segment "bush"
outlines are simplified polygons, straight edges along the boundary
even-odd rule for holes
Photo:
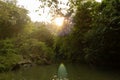
[[[18,63],[21,59],[21,56],[17,54],[16,47],[15,49],[13,42],[12,44],[13,40],[7,39],[5,40],[1,40],[0,43],[0,71],[12,70],[10,69],[13,69],[11,68],[15,66],[14,65]]]
[[[45,63],[42,61],[47,61],[52,60],[53,56],[53,52],[51,48],[47,46],[46,45],[44,42],[39,41],[36,39],[27,39],[26,41],[22,43],[22,44],[19,48],[19,53],[21,53],[21,55],[22,55],[24,59],[28,59],[35,63],[40,63],[38,64],[43,63]]]

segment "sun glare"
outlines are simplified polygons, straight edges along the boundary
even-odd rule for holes
[[[96,0],[97,2],[101,2],[103,0]]]
[[[61,26],[63,25],[64,21],[64,17],[57,17],[57,19],[56,17],[54,21],[56,25],[60,27]]]
[[[52,19],[53,19],[52,14],[53,16],[54,12],[50,13],[50,10],[52,10],[48,7],[43,8],[39,9],[40,5],[42,5],[43,4],[41,0],[17,0],[19,2],[16,4],[22,7],[24,6],[24,8],[25,8],[29,11],[28,16],[30,16],[31,19],[34,23],[35,21],[44,22],[51,23]],[[68,0],[58,0],[59,4],[58,2],[58,8],[63,9],[60,11],[64,14],[68,13],[67,12],[68,7],[69,8],[68,4]],[[59,17],[55,19],[55,23],[57,26],[61,26],[63,24],[64,18],[60,17]],[[37,12],[35,11],[38,10]],[[27,2],[29,1],[29,3]]]

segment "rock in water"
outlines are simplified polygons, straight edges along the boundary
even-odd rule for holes
[[[58,69],[58,79],[61,80],[67,80],[67,72],[65,67],[63,63],[61,64],[60,65]]]

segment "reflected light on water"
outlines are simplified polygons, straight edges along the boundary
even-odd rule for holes
[[[65,67],[63,63],[61,63],[58,70],[58,78],[63,79],[63,78],[67,78],[67,72]]]
[[[64,64],[62,63],[61,63],[58,69],[57,74],[54,74],[52,79],[50,80],[69,80],[68,77],[66,68]]]

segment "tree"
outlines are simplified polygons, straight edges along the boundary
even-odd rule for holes
[[[59,54],[64,54],[62,55],[67,56],[68,59],[74,62],[81,62],[79,61],[83,62],[84,60],[84,55],[85,57],[84,50],[84,49],[86,46],[84,38],[85,33],[86,33],[90,30],[92,23],[92,18],[93,14],[92,13],[94,8],[94,4],[93,6],[92,2],[88,1],[85,2],[81,0],[82,1],[77,1],[73,3],[74,9],[76,9],[76,10],[73,14],[75,15],[71,17],[72,19],[73,27],[71,31],[68,35],[62,36],[60,36],[60,38],[57,43],[60,43],[59,47],[60,45],[58,52],[59,50]]]
[[[20,8],[13,4],[8,2],[4,2],[0,1],[1,8],[0,9],[0,13],[1,11],[0,16],[0,27],[1,25],[0,32],[0,39],[3,39],[17,36],[18,34],[19,33],[23,30],[25,25],[30,22],[30,20],[28,16],[27,15],[27,10],[23,9],[25,8]]]
[[[95,20],[94,24],[93,22],[93,27],[89,33],[88,31],[87,38],[89,45],[89,47],[85,50],[87,54],[86,53],[86,57],[87,61],[93,64],[98,66],[99,64],[99,66],[116,67],[120,66],[120,64],[118,63],[120,60],[119,54],[120,50],[119,51],[120,45],[120,37],[119,39],[120,30],[119,25],[120,27],[119,21],[120,17],[119,8],[120,6],[119,5],[120,1],[118,0],[103,0],[103,1],[99,7],[98,10]]]
[[[0,71],[5,71],[12,70],[12,69],[22,58],[18,53],[17,48],[15,48],[14,42],[15,41],[11,39],[7,39],[5,40],[0,40]]]
[[[31,34],[31,37],[38,40],[42,42],[45,42],[46,45],[52,47],[53,45],[53,36],[50,31],[49,31],[47,26],[45,24],[41,23],[38,22],[38,24],[36,21],[34,30]]]

